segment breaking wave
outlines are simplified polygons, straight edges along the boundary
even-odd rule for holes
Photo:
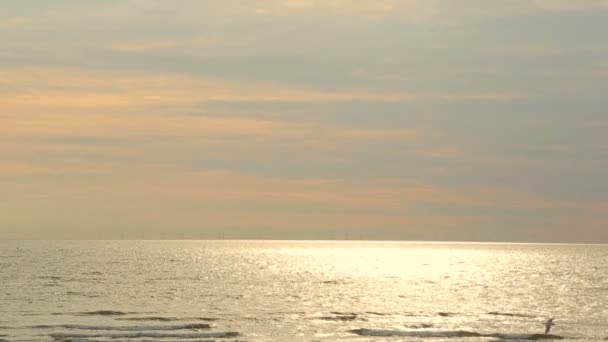
[[[120,317],[115,320],[126,321],[138,321],[143,322],[148,321],[165,322],[188,321],[205,321],[210,322],[217,321],[217,318],[197,317],[186,318],[170,317],[130,317],[124,318]]]
[[[97,310],[99,311],[84,312],[78,313],[78,315],[89,316],[98,316],[96,315],[103,316],[110,316],[127,315],[131,313],[118,311],[110,310]]]
[[[56,340],[83,339],[103,338],[110,339],[131,339],[144,338],[167,339],[190,339],[213,338],[231,338],[240,336],[240,333],[236,332],[199,333],[179,333],[181,334],[171,333],[145,332],[136,332],[132,333],[97,334],[82,334],[58,333],[50,334],[51,337]]]
[[[557,335],[543,334],[499,334],[501,333],[485,334],[476,332],[456,330],[457,331],[409,331],[391,330],[369,329],[356,329],[348,331],[351,333],[362,336],[375,337],[406,337],[429,338],[454,338],[477,337],[490,337],[505,340],[561,340],[565,338]]]
[[[84,330],[117,331],[146,331],[150,330],[155,331],[164,331],[187,330],[192,330],[209,329],[212,327],[208,324],[190,324],[176,325],[154,326],[100,326],[78,325],[67,324],[65,325],[40,325],[28,327],[34,329],[48,329],[61,328],[71,330]]]

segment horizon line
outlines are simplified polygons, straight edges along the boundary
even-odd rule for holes
[[[108,241],[115,242],[119,241],[142,242],[161,242],[165,241],[170,242],[267,242],[287,242],[310,243],[378,243],[411,244],[424,244],[429,245],[433,244],[450,245],[450,244],[457,245],[555,245],[576,245],[599,246],[608,246],[608,242],[604,243],[564,242],[541,242],[519,241],[477,241],[455,240],[403,240],[361,239],[283,239],[279,238],[271,239],[220,239],[216,238],[200,239],[140,239],[120,238],[98,239],[67,238],[55,239],[33,238],[0,238],[0,242],[21,241],[52,241],[59,242],[66,241],[99,242]]]

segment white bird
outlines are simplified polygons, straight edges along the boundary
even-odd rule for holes
[[[548,334],[552,327],[555,325],[553,321],[554,321],[554,318],[550,318],[544,323],[545,327],[545,334]]]

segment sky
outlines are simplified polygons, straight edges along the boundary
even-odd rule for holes
[[[0,239],[105,239],[124,238],[167,239],[361,239],[608,243],[608,43],[608,0],[173,0],[29,0],[0,2]]]

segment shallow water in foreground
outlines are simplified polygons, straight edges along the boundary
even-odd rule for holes
[[[598,341],[608,337],[608,246],[349,242],[177,241],[0,241],[0,341],[231,341],[482,341],[535,340],[545,338],[582,341]],[[542,322],[549,317],[556,317],[556,325],[549,336],[537,335],[545,331]]]

